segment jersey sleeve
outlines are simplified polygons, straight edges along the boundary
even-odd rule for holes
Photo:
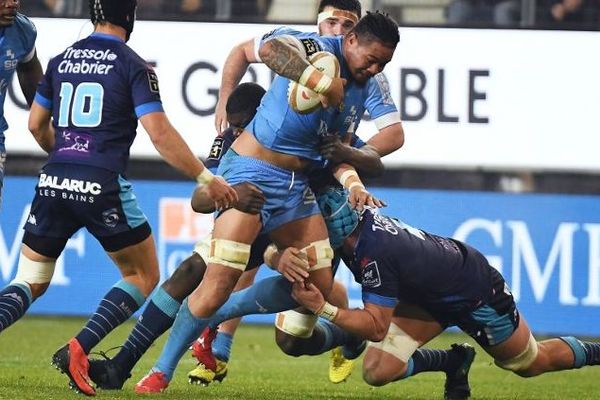
[[[162,112],[163,110],[157,76],[154,70],[151,66],[141,62],[135,62],[131,69],[130,86],[131,84],[132,99],[137,119],[145,115],[154,112]]]
[[[233,132],[233,130],[229,128],[230,129],[225,130],[222,136],[217,136],[213,142],[210,152],[204,164],[214,174],[216,174],[222,157],[229,149],[233,143],[235,139]]]
[[[365,143],[359,136],[354,133],[352,137],[350,142],[350,146],[356,148],[360,148],[366,145],[366,141]]]
[[[30,61],[35,54],[35,43],[37,36],[37,30],[35,26],[31,20],[22,14],[17,14],[17,23],[20,31],[20,35],[24,52],[19,59],[19,63],[26,63]]]
[[[369,113],[370,117],[375,124],[378,130],[380,130],[388,126],[401,122],[400,115],[394,102],[391,95],[389,83],[386,77],[383,73],[379,73],[369,80],[367,98],[365,102],[365,107]]]
[[[327,51],[335,54],[335,47],[315,33],[301,32],[288,27],[280,27],[264,35],[260,38],[255,39],[254,48],[256,59],[260,60],[259,51],[260,47],[267,41],[276,37],[284,38],[288,44],[294,47],[300,51],[302,55],[306,58],[315,53],[321,51]]]
[[[363,267],[361,280],[362,290],[362,299],[364,303],[371,303],[380,306],[393,308],[396,304],[399,295],[398,290],[399,284],[393,270],[389,270],[385,262],[380,259],[372,261]]]
[[[54,66],[54,59],[51,59],[48,63],[46,71],[38,85],[35,96],[34,101],[43,107],[49,110],[52,110],[53,100],[53,92],[52,77]]]

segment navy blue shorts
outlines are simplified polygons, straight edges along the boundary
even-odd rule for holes
[[[100,242],[106,251],[113,252],[145,240],[151,232],[147,219],[138,206],[137,201],[130,184],[118,173],[100,168],[83,165],[53,163],[45,166],[40,174],[29,217],[24,227],[26,232],[24,240],[26,244],[42,254],[53,257],[63,249],[55,243],[66,242],[77,230],[84,227]],[[42,238],[52,238],[49,242],[53,248],[45,248]]]

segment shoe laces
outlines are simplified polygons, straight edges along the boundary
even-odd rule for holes
[[[108,350],[104,351],[100,350],[98,351],[90,352],[89,355],[98,355],[102,357],[106,360],[111,360],[111,359],[108,355],[108,353],[122,348],[124,346],[117,346],[115,347],[109,348]]]

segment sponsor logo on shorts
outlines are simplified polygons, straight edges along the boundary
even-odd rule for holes
[[[316,203],[316,198],[313,192],[310,188],[311,187],[307,187],[304,191],[303,196],[303,204],[308,205],[306,204],[311,204]]]
[[[117,209],[116,208],[111,208],[102,212],[102,218],[105,225],[111,228],[112,228],[116,227],[119,221],[119,214]]]
[[[30,214],[27,220],[28,223],[32,225],[37,226],[37,222],[36,218],[34,214]]]
[[[99,183],[95,182],[66,178],[62,178],[42,173],[39,178],[38,187],[41,189],[46,188],[67,191],[76,193],[98,195],[101,193],[102,187]]]
[[[374,288],[381,286],[381,281],[380,274],[378,270],[378,266],[376,261],[372,261],[365,266],[362,271],[362,281],[361,283],[363,287]]]

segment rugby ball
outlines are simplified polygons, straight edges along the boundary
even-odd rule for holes
[[[301,114],[306,114],[314,112],[322,106],[318,94],[312,90],[294,81],[290,81],[288,88],[288,103],[293,110]],[[310,56],[308,61],[316,68],[323,72],[330,77],[340,77],[340,67],[338,59],[331,53],[324,51],[319,51]]]

